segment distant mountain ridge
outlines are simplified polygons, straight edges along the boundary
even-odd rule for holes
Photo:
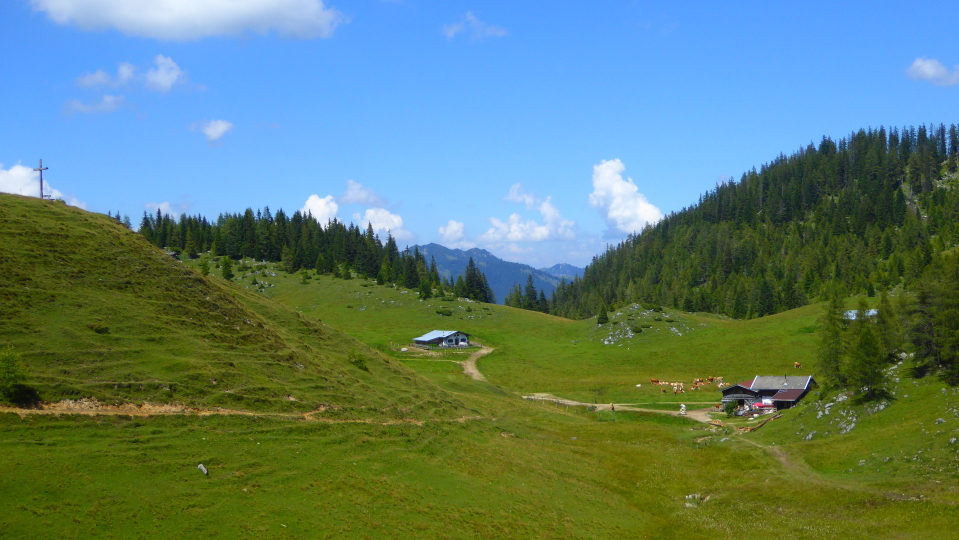
[[[582,277],[585,270],[567,263],[559,263],[547,268],[541,268],[538,270],[560,278],[565,278],[568,282],[578,277]]]
[[[429,263],[431,257],[435,259],[439,274],[444,278],[453,277],[464,273],[470,257],[486,277],[488,283],[494,292],[497,303],[502,303],[514,284],[525,285],[529,275],[533,275],[533,282],[537,289],[544,291],[547,297],[551,297],[556,288],[562,280],[571,281],[575,275],[582,275],[583,270],[569,264],[561,263],[547,269],[537,269],[525,264],[505,261],[486,250],[478,248],[468,250],[452,249],[433,243],[416,246]]]

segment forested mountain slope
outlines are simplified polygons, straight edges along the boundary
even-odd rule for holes
[[[918,128],[861,130],[837,142],[827,138],[744,174],[738,182],[729,182],[702,196],[697,204],[671,215],[596,257],[586,269],[582,278],[556,288],[550,309],[552,314],[580,318],[595,315],[601,308],[636,301],[658,302],[688,311],[716,312],[739,318],[763,316],[801,306],[822,295],[827,282],[836,281],[847,294],[867,294],[916,281],[934,259],[934,254],[955,246],[959,237],[959,180],[956,173],[959,150],[959,129],[942,125]]]
[[[44,402],[86,397],[112,402],[159,403],[265,411],[311,411],[325,408],[329,414],[398,417],[460,414],[462,406],[445,392],[408,369],[334,329],[222,278],[202,275],[151,245],[146,239],[107,217],[54,202],[0,193],[0,350],[15,353],[25,366],[26,382]]]

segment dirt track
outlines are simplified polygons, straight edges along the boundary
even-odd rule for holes
[[[621,404],[608,404],[604,403],[600,404],[580,402],[557,397],[551,394],[545,393],[534,393],[534,394],[523,396],[526,399],[555,402],[560,405],[569,406],[579,406],[592,407],[596,410],[611,410],[612,407],[617,411],[621,411],[644,412],[666,414],[677,416],[681,416],[678,411],[651,409],[642,408]],[[711,407],[704,409],[687,409],[686,417],[706,424],[712,420],[707,413],[715,409]]]
[[[484,346],[480,350],[471,354],[467,360],[460,362],[463,368],[465,374],[478,381],[486,381],[486,379],[478,369],[477,364],[478,359],[492,352],[495,349]]]
[[[191,407],[180,405],[167,405],[146,403],[140,405],[129,403],[114,405],[102,403],[94,399],[81,399],[79,400],[65,400],[54,403],[43,403],[34,408],[0,407],[0,413],[13,413],[23,417],[30,415],[37,415],[132,416],[138,417],[188,415],[204,416],[223,415],[234,415],[294,419],[328,423],[360,423],[386,425],[403,424],[422,425],[427,421],[409,418],[380,421],[365,419],[348,419],[326,418],[319,416],[329,409],[324,408],[304,413],[287,413],[255,412],[216,408],[208,409]],[[479,416],[464,416],[452,419],[429,419],[429,421],[448,421],[463,422],[486,418]]]

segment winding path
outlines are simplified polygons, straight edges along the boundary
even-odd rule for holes
[[[481,349],[471,354],[467,360],[460,362],[463,368],[465,374],[478,381],[487,381],[487,380],[478,369],[477,364],[478,359],[492,352],[494,349],[486,346],[482,346]]]
[[[557,397],[548,393],[536,393],[523,396],[524,399],[553,402],[565,406],[579,406],[592,407],[596,410],[609,410],[614,409],[619,411],[644,412],[666,414],[676,416],[681,416],[678,411],[641,408],[623,404],[604,404],[586,403]],[[707,414],[714,408],[708,408],[704,409],[688,409],[685,417],[704,423],[709,423],[713,419]]]

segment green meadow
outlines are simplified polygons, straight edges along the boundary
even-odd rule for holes
[[[434,298],[361,280],[284,273],[274,266],[241,260],[233,282],[194,271],[199,261],[178,262],[105,217],[56,204],[0,194],[0,344],[20,353],[30,384],[43,402],[94,397],[103,403],[180,404],[205,413],[150,416],[0,413],[0,528],[5,538],[679,538],[937,538],[959,525],[959,443],[959,393],[931,378],[909,379],[907,361],[889,371],[894,400],[866,405],[820,390],[756,432],[734,430],[757,422],[716,417],[727,424],[720,428],[667,414],[597,411],[521,399],[536,391],[590,403],[619,403],[673,412],[682,403],[703,408],[721,398],[714,386],[691,391],[692,379],[718,375],[733,383],[760,374],[814,374],[817,305],[749,321],[632,306],[610,313],[611,324],[569,320],[500,306]],[[471,351],[428,354],[408,347],[412,338],[434,329],[461,330],[494,351],[477,362],[488,383],[471,380],[458,365]],[[686,383],[686,394],[664,394],[649,378]]]

